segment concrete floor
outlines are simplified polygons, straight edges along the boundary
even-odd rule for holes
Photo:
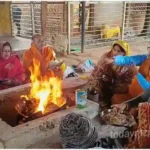
[[[91,59],[94,63],[96,63],[102,55],[106,52],[110,50],[110,46],[106,47],[102,47],[89,49],[84,52],[86,53],[71,53],[70,55],[63,57],[59,57],[62,59],[66,62],[66,64],[70,65],[77,64],[87,59]],[[134,43],[130,43],[131,55],[142,54],[146,54],[147,52],[147,48],[148,46],[149,48],[150,44],[149,42],[145,42],[141,41],[141,42]]]
[[[71,55],[63,56],[59,56],[58,54],[57,58],[64,60],[67,65],[71,65],[75,64],[75,65],[81,62],[82,62],[87,59],[91,59],[95,64],[101,56],[106,52],[110,50],[110,46],[107,47],[102,47],[89,49],[85,50],[85,53],[76,52],[69,54]],[[0,41],[6,41],[10,42],[14,51],[19,51],[20,53],[20,58],[22,58],[23,51],[29,48],[30,46],[31,40],[29,39],[25,39],[17,37],[0,37]],[[130,43],[131,55],[139,54],[143,54],[147,53],[147,47],[150,46],[150,42],[145,41],[141,40],[143,41],[135,42],[137,41]]]

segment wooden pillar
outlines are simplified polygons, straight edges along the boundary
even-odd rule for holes
[[[90,31],[94,31],[94,4],[90,4],[89,6],[90,8],[89,21],[89,26],[88,30]]]
[[[73,35],[73,29],[74,31],[73,26],[74,26],[73,24],[74,22],[73,21],[73,17],[74,13],[73,15],[74,5],[72,4],[70,4],[70,33],[72,37]]]
[[[46,1],[42,1],[41,4],[41,24],[42,34],[45,39],[47,38],[47,8],[48,2]]]
[[[70,4],[71,3],[67,2],[67,7],[68,5],[67,10],[67,16],[68,14],[67,19],[67,31],[68,45],[68,51],[67,49],[68,53],[69,54],[70,54],[70,50],[71,36],[71,27],[70,29],[71,25],[69,24],[71,24],[70,20],[71,22],[70,18],[70,14],[71,16],[70,11],[71,13],[70,8]]]
[[[125,27],[128,28],[129,27],[130,19],[131,7],[131,3],[126,3],[126,7],[125,18]]]
[[[82,1],[82,21],[81,19],[82,23],[82,27],[81,38],[81,53],[84,53],[85,45],[85,10],[86,2],[84,1]]]
[[[32,37],[35,33],[35,22],[34,18],[35,14],[34,12],[34,8],[33,4],[34,6],[33,2],[30,2],[31,15],[32,25]]]
[[[126,2],[123,2],[123,10],[122,23],[122,28],[121,35],[121,39],[124,40],[124,34],[125,28],[125,24],[126,10]]]
[[[65,33],[66,35],[67,31],[67,22],[68,8],[66,2],[64,2],[63,7],[63,33]]]

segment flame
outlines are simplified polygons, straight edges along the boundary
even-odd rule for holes
[[[30,75],[31,83],[31,88],[29,97],[35,99],[38,103],[38,107],[36,108],[36,112],[41,111],[43,114],[45,110],[45,106],[46,108],[47,104],[52,103],[60,107],[65,104],[65,100],[62,97],[62,80],[53,76],[49,76],[47,75],[43,76],[40,71],[40,62],[38,60],[34,59],[33,60],[33,67],[31,67],[29,68],[31,72],[31,77]],[[25,96],[23,95],[23,97],[27,97]]]
[[[29,100],[29,97],[26,95],[21,95],[21,98],[26,98],[24,99]]]

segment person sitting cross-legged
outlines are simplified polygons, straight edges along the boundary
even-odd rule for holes
[[[0,89],[6,89],[10,87],[17,86],[24,83],[25,82],[25,78],[26,78],[24,69],[22,64],[21,63],[17,54],[13,54],[12,52],[12,48],[9,42],[3,42],[5,43],[1,44],[0,53],[0,81],[1,79]]]

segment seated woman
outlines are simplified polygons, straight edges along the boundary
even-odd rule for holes
[[[19,85],[23,83],[25,79],[25,76],[23,67],[20,61],[18,56],[14,54],[12,54],[12,49],[10,43],[6,42],[2,44],[0,51],[0,77],[1,83],[0,88],[1,90],[7,88]]]
[[[150,81],[150,57],[147,55],[136,55],[134,56],[117,56],[112,59],[108,60],[109,64],[114,62],[115,65],[122,66],[126,66],[126,65],[130,66],[137,65],[135,66],[140,66],[139,71],[139,72],[135,67],[133,71],[136,75],[132,82],[131,86],[130,84],[129,93],[127,94],[115,94],[112,99],[112,103],[114,104],[118,104],[122,102],[126,101],[137,96],[143,92],[144,92],[144,90],[150,89],[150,83],[147,81]]]
[[[116,93],[128,93],[129,83],[130,85],[132,80],[134,76],[134,75],[132,71],[132,67],[124,66],[118,66],[111,64],[105,64],[105,60],[108,58],[111,58],[118,55],[129,55],[130,49],[128,43],[124,42],[126,41],[119,40],[115,42],[114,43],[111,50],[103,55],[98,62],[89,80],[90,88],[91,91],[94,90],[98,91],[99,95],[100,95],[99,100],[106,104],[111,105],[111,97]]]

